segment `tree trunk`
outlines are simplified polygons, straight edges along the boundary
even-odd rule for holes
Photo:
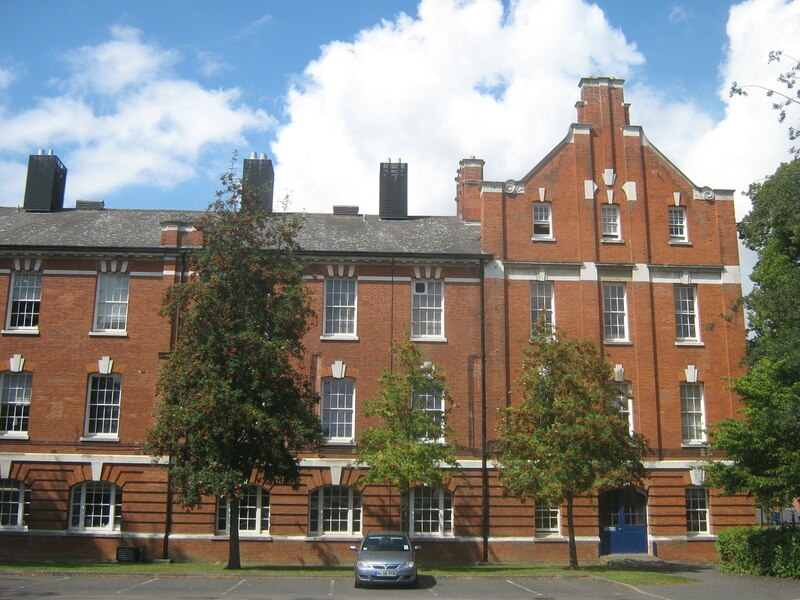
[[[569,569],[577,569],[579,568],[577,556],[577,551],[576,547],[574,526],[573,507],[573,496],[571,493],[566,495],[567,507],[567,524],[568,532],[569,562]]]
[[[239,499],[233,496],[228,503],[229,523],[229,552],[228,563],[225,569],[234,570],[241,569],[239,541]]]

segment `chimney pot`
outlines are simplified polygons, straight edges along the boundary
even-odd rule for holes
[[[59,210],[63,208],[67,169],[59,159],[52,153],[45,155],[44,150],[39,150],[38,155],[29,155],[29,160],[23,208],[29,212],[50,212]]]
[[[242,182],[243,186],[251,193],[255,195],[255,204],[260,208],[268,211],[272,211],[273,202],[274,172],[272,163],[263,153],[261,159],[257,158],[257,153],[252,151],[251,158],[243,160]]]
[[[379,218],[384,219],[408,219],[408,195],[407,190],[408,176],[408,165],[402,162],[392,163],[391,159],[386,163],[380,164],[379,209]]]

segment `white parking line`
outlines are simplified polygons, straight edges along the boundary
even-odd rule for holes
[[[155,578],[148,581],[143,582],[118,591],[116,593],[118,594],[123,593],[129,590],[145,585],[158,580],[158,578]]]
[[[510,580],[506,580],[506,582],[510,584],[520,588],[528,592],[537,596],[542,596],[544,595],[540,593],[514,582]]]
[[[333,596],[334,594],[334,588],[335,580],[331,580],[330,583],[329,589],[328,596]]]
[[[223,596],[227,594],[235,589],[246,581],[246,579],[242,579],[230,588],[221,594]]]

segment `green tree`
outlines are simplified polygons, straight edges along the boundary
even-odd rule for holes
[[[763,91],[767,97],[773,101],[772,108],[778,112],[778,122],[784,122],[790,109],[796,105],[800,105],[800,87],[796,87],[800,70],[800,61],[780,50],[768,52],[768,64],[773,62],[780,63],[785,58],[789,64],[788,69],[779,73],[776,80],[786,91],[781,91],[771,87],[757,84],[747,84],[741,85],[735,81],[731,83],[730,96],[737,95],[747,96],[750,89],[758,89]],[[788,137],[793,142],[800,137],[800,127],[788,126]],[[800,147],[794,146],[789,150],[796,157],[800,157]]]
[[[617,389],[611,383],[612,369],[591,341],[550,335],[540,326],[525,348],[520,375],[516,383],[522,394],[521,402],[503,410],[499,437],[502,449],[498,459],[501,486],[517,498],[550,504],[566,504],[570,568],[578,568],[573,515],[574,499],[579,496],[638,483],[645,474],[642,458],[647,447],[645,438],[640,434],[630,435],[628,424],[620,414]]]
[[[441,370],[425,360],[419,348],[407,336],[390,349],[397,365],[384,370],[379,380],[379,389],[376,397],[365,400],[363,412],[367,417],[377,418],[381,424],[365,430],[358,438],[358,455],[356,464],[369,467],[360,481],[363,485],[386,484],[397,488],[403,497],[415,485],[442,487],[448,482],[452,474],[459,471],[455,433],[447,426],[447,417],[452,407],[450,394]]]
[[[270,213],[257,207],[255,190],[244,189],[232,172],[222,177],[223,188],[195,226],[204,233],[205,245],[191,260],[193,275],[189,281],[173,284],[163,295],[160,315],[174,319],[178,334],[174,347],[159,372],[157,418],[147,437],[147,451],[154,455],[170,455],[170,483],[179,501],[189,508],[200,504],[202,495],[215,495],[228,504],[230,527],[228,569],[239,569],[239,497],[244,485],[254,477],[257,484],[298,484],[299,476],[298,451],[321,443],[321,427],[313,409],[316,397],[307,381],[294,369],[303,352],[302,340],[313,314],[302,278],[302,266],[296,254],[296,234],[300,225],[295,219]]]
[[[754,206],[738,226],[743,245],[757,252],[758,259],[751,276],[754,288],[743,300],[748,312],[750,338],[746,354],[747,373],[734,381],[732,388],[741,396],[744,407],[739,418],[726,420],[710,427],[714,447],[727,451],[728,461],[707,466],[709,484],[722,489],[727,494],[746,492],[753,495],[760,506],[767,509],[787,505],[800,494],[800,344],[800,306],[796,303],[800,284],[800,159],[781,165],[772,176],[751,186],[748,193]]]
[[[763,358],[749,368],[747,373],[733,382],[732,389],[743,398],[744,407],[739,418],[726,420],[709,428],[714,437],[713,447],[726,450],[726,461],[716,461],[704,467],[708,473],[707,484],[720,489],[727,495],[743,492],[750,494],[758,506],[766,510],[791,505],[792,501],[800,496],[800,381],[787,382],[782,374],[785,366],[782,361],[776,362]]]

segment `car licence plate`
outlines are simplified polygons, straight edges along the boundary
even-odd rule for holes
[[[375,577],[394,577],[398,576],[396,571],[384,570],[377,570],[373,573]]]

